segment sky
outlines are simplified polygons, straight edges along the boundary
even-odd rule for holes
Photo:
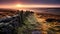
[[[60,6],[60,0],[0,0],[0,6],[4,5],[2,6],[6,5],[4,6],[9,5],[19,4],[26,5],[34,5],[32,6],[37,5],[52,5],[57,6],[55,5]]]
[[[13,4],[17,3],[28,4],[60,4],[60,0],[0,0],[0,4]]]

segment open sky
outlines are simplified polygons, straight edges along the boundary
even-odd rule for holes
[[[10,5],[8,4],[12,5],[17,4],[29,5],[60,5],[60,0],[0,0],[0,5]]]
[[[0,0],[0,4],[10,4],[19,3],[17,2],[24,4],[60,4],[60,0]]]

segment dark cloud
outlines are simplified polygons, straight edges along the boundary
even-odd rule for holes
[[[60,0],[0,0],[0,4],[4,4],[17,2],[22,2],[24,4],[60,4]]]
[[[31,3],[35,4],[33,3],[38,4],[60,4],[60,0],[21,0],[21,1],[26,3],[30,3],[33,4]]]
[[[0,0],[0,4],[7,4],[15,2],[17,0]]]

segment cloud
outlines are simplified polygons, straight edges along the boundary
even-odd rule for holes
[[[5,4],[10,3],[21,2],[24,4],[60,4],[60,0],[0,0],[0,4]]]

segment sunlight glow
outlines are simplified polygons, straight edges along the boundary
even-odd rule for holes
[[[60,8],[60,5],[30,5],[18,4],[13,4],[15,5],[12,4],[10,5],[0,5],[0,8],[11,8],[15,9],[26,8]]]
[[[17,4],[16,7],[22,7],[22,5],[21,4]]]

